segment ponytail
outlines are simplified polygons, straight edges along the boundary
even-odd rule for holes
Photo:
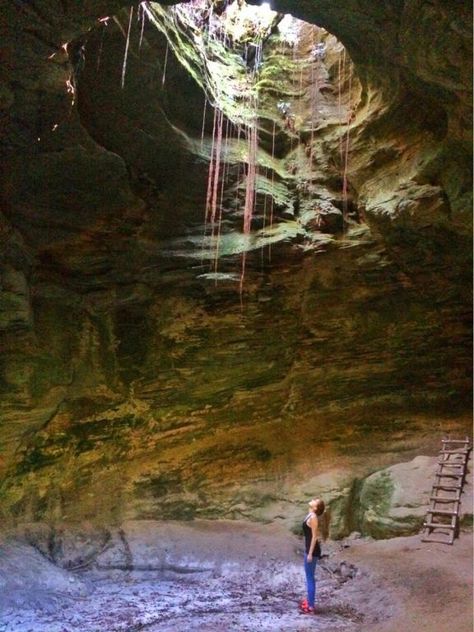
[[[328,539],[329,535],[329,528],[331,515],[330,508],[324,510],[318,517],[318,522],[320,529],[321,534],[324,541]]]
[[[327,539],[329,535],[330,511],[329,507],[326,510],[326,505],[322,499],[317,499],[315,513],[318,518],[318,523],[323,540]]]

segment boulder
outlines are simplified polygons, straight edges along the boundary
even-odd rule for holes
[[[343,469],[336,469],[318,475],[304,483],[300,489],[301,505],[306,510],[306,504],[311,498],[320,497],[324,500],[330,516],[329,531],[329,537],[332,539],[338,539],[349,533],[348,521],[351,513],[350,507],[354,482],[354,476],[351,471]]]
[[[419,456],[409,462],[397,464],[374,473],[364,480],[360,492],[360,529],[364,535],[368,535],[381,539],[409,535],[418,532],[423,522],[428,506],[438,457]]]
[[[92,587],[88,582],[54,565],[40,551],[25,543],[14,539],[8,539],[0,542],[0,612],[9,608],[21,608],[22,611],[40,609],[50,614],[61,611],[76,599],[85,597],[90,594]]]
[[[328,471],[313,477],[309,477],[302,483],[288,482],[278,489],[271,483],[241,486],[238,492],[234,494],[234,503],[228,512],[228,517],[249,519],[253,521],[268,523],[275,523],[287,527],[295,533],[299,534],[301,530],[301,524],[307,509],[307,504],[310,499],[317,497],[324,499],[330,516],[329,535],[330,539],[338,539],[349,533],[348,521],[351,513],[350,509],[354,479],[354,473],[342,468]]]

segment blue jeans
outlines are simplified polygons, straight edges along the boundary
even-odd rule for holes
[[[318,557],[313,556],[311,563],[307,561],[307,555],[305,552],[304,561],[304,566],[306,577],[307,593],[308,607],[314,608],[315,603],[316,587],[316,583],[315,574],[317,563]]]

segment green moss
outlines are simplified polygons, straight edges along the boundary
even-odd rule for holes
[[[473,514],[464,514],[461,519],[460,524],[461,529],[471,530],[474,525],[474,518]]]
[[[361,505],[361,509],[365,511],[375,512],[380,515],[384,515],[388,513],[391,505],[391,500],[394,490],[394,485],[389,472],[383,472],[375,477],[369,482],[367,480],[360,498]]]
[[[31,441],[16,469],[16,474],[24,474],[28,472],[34,472],[49,466],[63,459],[65,454],[78,455],[95,450],[101,449],[102,443],[106,443],[116,452],[118,448],[127,451],[128,445],[127,435],[130,431],[142,425],[144,421],[133,415],[125,415],[115,419],[100,418],[84,423],[73,423],[64,431],[49,433],[45,431],[38,433]]]
[[[51,465],[55,462],[57,457],[48,450],[48,447],[44,445],[39,444],[27,450],[28,451],[23,457],[20,463],[16,466],[15,473],[20,476],[32,471],[36,471]]]

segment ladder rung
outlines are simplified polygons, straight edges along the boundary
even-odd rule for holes
[[[458,449],[454,449],[452,450],[448,449],[444,449],[439,453],[443,454],[456,454],[463,455],[468,453],[468,449],[466,448],[460,448]]]
[[[465,444],[469,444],[469,439],[460,440],[458,439],[442,439],[442,443],[452,443]]]
[[[433,489],[453,490],[460,490],[462,489],[462,485],[451,485],[435,484],[434,486],[433,484]]]
[[[439,477],[446,477],[462,479],[464,478],[464,475],[463,474],[459,474],[449,473],[448,472],[444,473],[438,470],[435,474]]]
[[[452,515],[450,516],[454,515],[457,516],[459,512],[455,511],[439,509],[430,509],[432,508],[428,509],[427,513],[433,514]]]
[[[430,542],[446,544],[453,544],[452,540],[449,535],[447,535],[447,539],[439,539],[428,537],[430,536],[422,538],[422,542]]]
[[[424,522],[423,525],[426,528],[438,528],[442,529],[455,530],[456,528],[457,527],[449,524],[443,524],[431,522]]]
[[[467,463],[466,455],[464,454],[449,454],[447,455],[440,452],[438,456],[443,457],[445,457],[440,459],[441,463]],[[456,457],[460,457],[461,458],[456,458]]]
[[[459,468],[464,469],[465,465],[464,463],[458,463],[442,461],[438,461],[438,464],[445,467]]]
[[[430,496],[430,501],[445,502],[459,502],[460,500],[460,496],[458,495],[454,498],[441,497],[434,495],[435,496]]]
[[[439,452],[438,455],[439,457],[443,457],[442,460],[452,462],[450,461],[462,462],[466,462],[467,460],[467,454],[465,453],[453,453]]]

